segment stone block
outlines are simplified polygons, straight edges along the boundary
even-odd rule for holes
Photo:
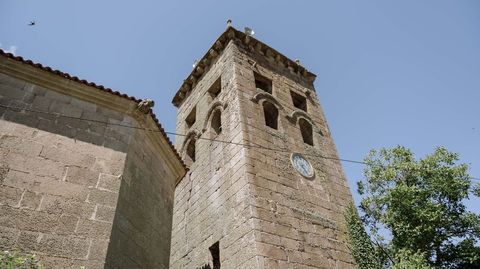
[[[88,255],[90,243],[91,239],[79,238],[70,236],[65,238],[63,244],[63,255],[70,258],[79,259],[86,259]]]
[[[23,188],[31,191],[39,193],[43,193],[61,196],[67,198],[83,201],[87,198],[88,190],[84,187],[77,184],[56,180],[52,178],[46,177],[36,176],[29,173],[22,172],[11,170],[8,173],[4,183],[6,185],[19,188]]]
[[[76,98],[73,98],[71,101],[71,105],[72,105],[84,111],[96,112],[97,108],[97,105],[93,103],[80,100]]]
[[[7,205],[0,205],[0,227],[9,228],[17,228],[16,225],[17,219],[20,214],[18,214],[18,211],[14,208]]]
[[[68,258],[45,254],[38,254],[39,259],[44,267],[45,268],[58,268],[73,269],[77,269],[82,267],[80,266],[84,266],[87,265],[87,261]],[[90,267],[86,267],[86,268],[90,269]]]
[[[63,214],[58,217],[55,229],[52,231],[56,234],[65,235],[70,235],[74,234],[79,218],[77,215]]]
[[[0,136],[0,148],[18,153],[23,155],[30,156],[38,156],[42,149],[43,145],[34,141],[26,139],[13,135],[6,134]]]
[[[45,97],[47,97],[53,100],[59,102],[57,101],[64,103],[70,103],[72,97],[62,94],[52,90],[47,90],[45,93]]]
[[[34,94],[36,96],[43,96],[46,94],[47,90],[46,88],[33,84],[27,82],[24,88],[24,89],[26,92]]]
[[[49,159],[33,156],[27,156],[13,152],[8,152],[6,163],[9,165],[9,168],[15,170],[34,174],[39,177],[48,177],[58,179],[62,179],[64,174],[65,168],[63,164]]]
[[[51,104],[49,108],[49,112],[54,113],[58,113],[61,117],[63,116],[75,118],[80,118],[82,111],[83,110],[70,104],[55,100],[51,103]]]
[[[56,119],[56,124],[60,126],[66,126],[74,129],[83,130],[87,130],[89,127],[89,122],[79,118],[80,117],[73,117],[75,118],[69,117],[67,117],[59,115]]]
[[[0,204],[2,205],[6,205],[14,207],[18,207],[20,200],[22,196],[23,190],[14,187],[6,186],[0,186]]]
[[[108,191],[96,189],[90,189],[89,195],[88,198],[88,202],[95,204],[99,204],[114,207],[117,205],[118,193],[116,193]]]
[[[11,109],[7,109],[4,114],[3,118],[7,121],[14,122],[19,124],[26,125],[31,127],[35,127],[38,125],[39,121],[38,117],[34,114],[20,111],[14,111]]]
[[[21,250],[25,250],[29,252],[37,251],[37,240],[43,236],[43,234],[37,232],[21,231],[19,235],[18,240],[16,246],[18,248]]]
[[[37,247],[37,251],[38,251],[45,254],[59,256],[64,256],[64,242],[65,238],[64,236],[49,234],[42,234],[42,235],[38,240]]]
[[[11,250],[15,248],[16,243],[19,236],[19,230],[0,226],[0,250]]]
[[[23,91],[23,87],[24,83],[20,80],[14,81],[16,80],[11,80],[7,85],[2,82],[0,82],[0,95],[7,98],[15,100],[20,100],[24,97],[25,93],[25,91]]]
[[[90,260],[85,264],[85,268],[92,269],[108,269],[111,267],[106,267],[104,260]]]
[[[95,123],[99,125],[101,125],[105,127],[108,122],[108,118],[106,115],[92,111],[87,110],[83,111],[81,118],[84,119],[91,121],[92,124]]]
[[[27,210],[21,210],[16,213],[17,217],[16,224],[18,228],[22,230],[42,232],[43,233],[50,233],[55,230],[58,224],[58,215],[45,213],[46,212],[42,212]]]
[[[34,210],[38,208],[40,204],[42,198],[42,194],[34,192],[27,190],[25,190],[23,194],[23,195],[22,199],[20,203],[20,207],[23,208]]]
[[[103,173],[118,176],[122,174],[124,169],[126,154],[122,153],[119,153],[115,152],[115,153],[105,157],[98,157],[95,159],[95,163],[92,169],[93,170]]]
[[[35,96],[32,103],[32,109],[37,111],[48,112],[52,101],[52,99],[42,96]]]
[[[67,169],[65,180],[68,182],[85,186],[90,187],[92,187],[96,185],[98,180],[99,173],[83,167],[73,166],[69,166]]]
[[[105,261],[107,253],[109,242],[109,240],[107,240],[93,239],[90,246],[90,250],[88,258],[89,260],[93,260],[102,261],[102,265],[104,260]]]
[[[50,160],[52,160],[66,164],[72,166],[76,166],[88,168],[92,167],[95,162],[95,157],[91,155],[83,154],[76,153],[74,148],[68,149],[49,146],[45,146],[40,154],[40,156]]]
[[[62,196],[45,194],[43,198],[42,202],[38,210],[52,214],[61,215],[65,214],[77,216],[81,216],[83,212],[83,208],[84,202],[74,199],[66,198]]]
[[[102,173],[101,172],[98,179],[98,183],[96,187],[100,190],[105,190],[114,192],[118,192],[120,188],[120,185],[122,181],[120,177],[118,176],[111,175]]]
[[[97,205],[96,208],[95,214],[93,217],[93,219],[112,223],[116,212],[115,211],[116,208],[114,207],[105,206],[101,205]]]
[[[111,138],[105,137],[105,139],[103,145],[105,147],[112,149],[116,151],[122,152],[126,152],[128,147],[129,146],[125,143],[121,141]]]
[[[98,106],[97,111],[98,114],[106,116],[108,118],[120,121],[122,121],[124,120],[124,116],[122,113],[115,111],[112,110],[107,108],[99,107]]]
[[[100,145],[98,146],[104,145],[105,141],[105,137],[103,135],[93,132],[92,132],[88,129],[80,129],[78,130],[77,130],[75,138],[81,141],[87,142],[96,145]]]
[[[84,237],[99,239],[109,239],[112,227],[112,224],[110,223],[100,221],[92,220],[80,219],[80,221],[77,226],[75,233],[77,236]]]

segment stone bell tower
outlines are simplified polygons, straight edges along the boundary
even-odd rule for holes
[[[253,37],[229,26],[197,64],[173,99],[173,103],[178,109],[176,131],[187,136],[177,137],[176,146],[190,170],[176,187],[174,209],[170,268],[191,268],[353,268],[353,262],[345,242],[344,208],[353,200],[340,164],[336,159],[337,153],[313,85],[316,76],[308,71],[298,62],[293,61]]]

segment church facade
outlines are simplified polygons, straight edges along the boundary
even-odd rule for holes
[[[0,247],[5,250],[15,249],[36,253],[48,268],[77,268],[82,265],[93,268],[355,268],[346,243],[343,212],[352,199],[332,138],[313,85],[315,75],[262,42],[229,26],[197,64],[171,102],[178,108],[176,130],[178,134],[173,148],[151,109],[152,102],[139,100],[5,53],[0,53],[0,238]]]

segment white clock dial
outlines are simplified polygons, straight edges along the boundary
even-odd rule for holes
[[[303,176],[310,179],[314,177],[314,172],[313,168],[309,162],[302,155],[298,153],[292,153],[291,156],[291,162],[294,168]]]

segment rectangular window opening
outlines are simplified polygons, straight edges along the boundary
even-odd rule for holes
[[[220,269],[220,254],[219,243],[218,241],[212,245],[209,249],[211,253],[212,257],[213,268],[211,269]]]
[[[269,93],[272,94],[272,81],[269,79],[255,72],[254,74],[255,80],[255,84],[256,88]]]
[[[185,117],[185,121],[186,123],[188,128],[189,128],[195,123],[196,119],[196,107],[194,107],[190,112],[186,118]]]
[[[221,77],[219,77],[211,86],[208,92],[212,98],[213,99],[214,99],[220,94],[221,90]]]
[[[290,91],[291,96],[292,98],[293,104],[295,107],[300,109],[306,112],[307,112],[307,99],[303,96],[292,91]]]

